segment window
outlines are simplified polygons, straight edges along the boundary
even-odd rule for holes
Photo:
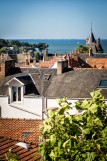
[[[22,87],[12,86],[12,100],[13,102],[17,101],[21,101],[21,88]]]
[[[99,84],[99,88],[107,88],[107,79],[103,80],[100,80]]]

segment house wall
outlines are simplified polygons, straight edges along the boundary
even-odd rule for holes
[[[51,68],[53,68],[57,69],[57,62],[55,63],[54,64]]]
[[[24,97],[24,107],[28,109],[28,110],[33,112],[41,116],[42,118],[42,97]]]
[[[47,98],[46,101],[46,109],[48,109],[52,107],[60,107],[57,102],[57,99],[53,99]],[[74,108],[70,110],[70,113],[73,114],[77,114],[78,112],[79,111]],[[67,99],[67,101],[72,103],[73,107],[75,105],[75,101],[76,102],[79,100],[75,100]]]
[[[27,65],[31,64],[30,63],[30,54],[24,53],[23,54],[21,53],[19,54],[17,54],[17,59],[18,63],[23,63]],[[27,63],[29,64],[26,64]]]
[[[9,97],[7,96],[0,96],[0,99],[1,115],[0,117],[5,118],[20,118],[35,119],[41,119],[42,117],[42,101],[41,97],[39,98],[24,98],[23,105],[16,102],[17,103],[14,103],[8,104],[8,101]]]

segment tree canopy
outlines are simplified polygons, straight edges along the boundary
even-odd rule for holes
[[[20,52],[21,54],[22,51],[26,52],[30,52],[31,53],[37,50],[35,49],[38,48],[40,52],[41,52],[46,49],[47,49],[49,45],[48,45],[45,43],[33,44],[26,42],[21,42],[18,40],[8,40],[0,39],[0,53],[4,53],[8,52],[12,53],[12,51],[10,51],[9,47],[14,47],[15,50],[14,53],[19,53]],[[32,52],[31,51],[32,49]]]
[[[89,51],[89,47],[83,45],[79,45],[76,49],[76,52],[78,52],[78,51],[82,53],[88,53]]]
[[[49,117],[46,118],[42,127],[42,133],[44,140],[44,142],[40,144],[40,153],[44,156],[44,160],[47,161],[100,161],[106,161],[107,159],[107,106],[105,102],[104,101],[104,97],[102,96],[100,91],[99,90],[91,93],[92,99],[90,100],[86,100],[86,99],[82,102],[77,102],[75,106],[76,109],[80,111],[80,110],[84,111],[81,114],[73,115],[70,114],[69,110],[73,108],[72,106],[73,105],[68,102],[66,98],[63,99],[58,101],[60,108],[56,111],[54,112],[50,109],[48,113]]]

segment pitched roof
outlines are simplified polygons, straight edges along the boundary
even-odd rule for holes
[[[52,80],[45,93],[45,96],[51,98],[61,98],[66,96],[66,97],[74,99],[83,98],[90,98],[90,92],[97,89],[98,85],[100,80],[105,78],[106,80],[107,78],[107,70],[102,69],[104,70],[92,69],[93,68],[87,69],[82,69],[78,68],[78,69],[73,70],[60,75],[54,76]],[[107,97],[107,90],[105,89],[101,91],[103,92],[104,95],[106,99]]]
[[[89,42],[90,40],[90,43],[95,43],[96,42],[93,32],[91,30],[90,38]]]
[[[0,157],[4,158],[5,153],[7,153],[9,149],[12,149],[13,152],[17,152],[17,153],[22,161],[30,161],[34,158],[35,154],[36,156],[35,160],[38,160],[40,157],[40,155],[38,155],[38,149],[39,137],[41,136],[40,127],[42,124],[42,120],[28,119],[18,119],[0,118]],[[30,149],[26,149],[15,144],[19,142],[24,142],[28,144]]]
[[[16,154],[19,158],[21,161],[33,161],[31,160],[35,161],[40,160],[41,157],[39,153],[38,152],[38,148],[37,146],[32,144],[30,145],[30,149],[26,149],[20,146],[18,146],[16,145],[17,141],[16,140],[8,139],[10,138],[0,137],[0,160],[2,161],[6,160],[6,155],[4,154],[7,154],[11,148],[11,152]]]
[[[54,74],[55,76],[56,74],[56,69],[46,68],[21,68],[20,71],[21,72],[10,76],[5,77],[4,81],[0,84],[0,95],[8,95],[8,89],[6,85],[5,84],[9,81],[15,77],[24,83],[27,84],[28,87],[28,83],[26,82],[31,82],[27,80],[30,80],[25,78],[28,78],[29,76],[31,81],[31,78],[32,78],[34,84],[32,84],[32,87],[30,83],[30,88],[27,89],[31,90],[27,92],[26,95],[30,94],[31,95],[41,95],[46,91],[47,87],[49,84]],[[50,75],[49,79],[44,79],[44,75],[46,74],[49,74]],[[30,76],[29,75],[30,73]]]
[[[39,65],[41,68],[51,68],[57,61],[58,60],[54,58],[48,61],[41,61]]]
[[[39,130],[41,123],[42,125],[42,120],[30,119],[16,119],[4,118],[0,118],[0,136],[8,137],[14,140],[24,141],[30,143],[32,142],[36,144],[39,142],[40,130],[40,128]]]

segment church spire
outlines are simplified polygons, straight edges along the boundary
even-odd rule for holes
[[[92,20],[91,22],[91,34],[92,32]]]

